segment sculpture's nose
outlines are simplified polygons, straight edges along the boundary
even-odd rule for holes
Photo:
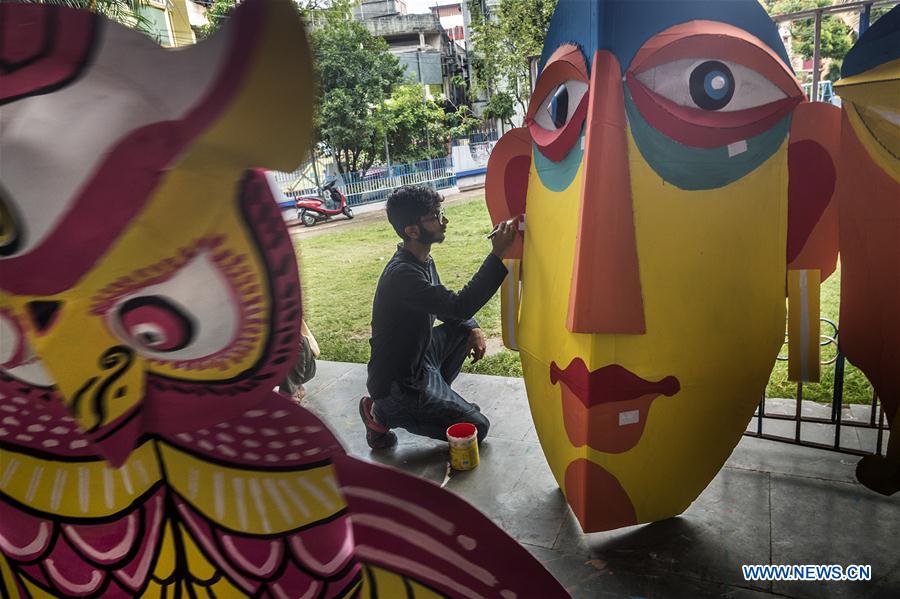
[[[599,51],[594,55],[587,117],[585,125],[585,147],[581,198],[572,281],[570,290],[567,327],[573,333],[616,334],[641,334],[646,332],[638,261],[628,159],[627,130],[620,66],[615,56],[607,51]]]

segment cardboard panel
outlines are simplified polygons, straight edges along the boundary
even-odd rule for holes
[[[788,270],[788,370],[789,380],[796,382],[818,382],[820,377],[820,283],[820,274],[818,270]]]

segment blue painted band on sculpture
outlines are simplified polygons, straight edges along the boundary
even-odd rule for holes
[[[632,100],[630,93],[626,88],[625,105],[630,129],[639,151],[648,164],[663,180],[683,190],[708,190],[723,187],[749,174],[774,154],[782,144],[790,130],[791,116],[787,116],[765,132],[746,140],[746,149],[733,151],[730,157],[728,146],[707,149],[687,146],[676,141],[653,128],[642,116]]]
[[[572,182],[582,162],[583,156],[584,130],[582,126],[582,131],[572,150],[559,162],[554,162],[545,157],[536,145],[532,143],[533,149],[533,163],[542,184],[548,189],[555,192],[561,192],[568,188]]]

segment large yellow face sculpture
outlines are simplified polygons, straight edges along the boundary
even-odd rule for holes
[[[818,189],[806,194],[790,187],[789,175],[818,169],[833,186],[834,171],[828,152],[807,133],[802,95],[788,67],[773,24],[756,2],[729,3],[583,2],[562,0],[554,16],[525,125],[499,141],[488,169],[488,201],[494,220],[525,212],[526,226],[521,252],[521,295],[515,332],[532,413],[547,460],[584,530],[595,531],[666,518],[683,511],[716,474],[739,439],[760,398],[782,341],[785,321],[785,280],[788,263],[811,267],[808,247],[832,192]],[[819,116],[826,131],[837,123],[826,108]],[[814,265],[827,272],[834,253]]]

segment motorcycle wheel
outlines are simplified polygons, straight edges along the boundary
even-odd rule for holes
[[[354,216],[352,210],[349,206],[345,206],[342,211],[345,216],[349,219],[352,219]]]
[[[315,216],[311,213],[309,211],[303,210],[300,215],[300,219],[305,227],[310,227],[316,224],[317,220]]]

